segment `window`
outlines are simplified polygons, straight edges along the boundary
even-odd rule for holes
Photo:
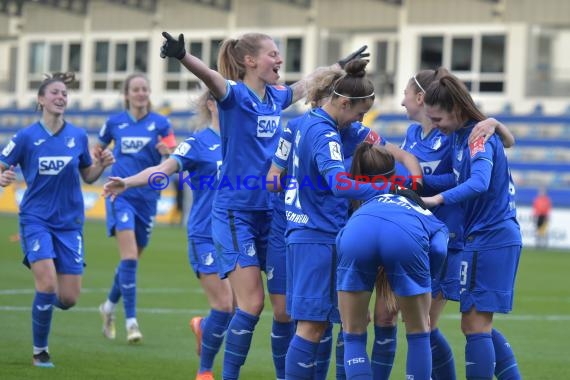
[[[395,69],[397,66],[398,47],[397,36],[393,36],[377,40],[375,44],[374,55],[374,59],[370,61],[373,66],[371,72],[371,78],[374,84],[376,94],[380,97],[394,94],[395,84]]]
[[[421,37],[421,48],[420,69],[435,69],[443,64],[443,37]]]
[[[201,89],[201,82],[176,59],[165,59],[166,70],[164,88],[168,91],[172,91],[187,90],[192,91]],[[203,60],[206,65],[213,69],[217,70],[217,58],[223,39],[219,38],[214,38],[210,39],[204,38],[195,39],[187,38],[188,44],[186,48],[189,53]]]
[[[435,69],[440,66],[449,67],[466,85],[470,91],[478,93],[500,93],[505,91],[505,73],[506,37],[502,34],[481,34],[465,35],[420,36],[420,69]]]
[[[139,72],[146,73],[148,69],[148,41],[144,40],[133,40],[129,41],[96,41],[95,46],[93,85],[94,90],[113,90],[120,89],[126,74],[133,72]]]
[[[70,71],[75,73],[76,83],[70,88],[78,88],[80,83],[81,53],[81,44],[77,42],[60,42],[34,41],[29,44],[28,57],[28,89],[36,89],[39,84],[43,81],[45,74],[50,74],[56,72],[65,72]]]
[[[285,66],[286,72],[297,73],[301,72],[302,62],[302,56],[303,42],[301,38],[288,38],[286,41]]]

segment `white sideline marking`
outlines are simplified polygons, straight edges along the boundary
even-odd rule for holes
[[[145,294],[153,294],[176,293],[203,293],[203,290],[200,288],[190,288],[186,289],[182,288],[139,288],[136,293]],[[0,295],[17,295],[34,294],[36,290],[29,288],[25,289],[0,289]],[[109,290],[109,288],[82,288],[80,293],[101,293],[106,294]]]

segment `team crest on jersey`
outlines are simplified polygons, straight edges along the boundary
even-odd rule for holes
[[[282,138],[280,138],[280,139],[276,153],[276,155],[279,159],[283,160],[287,160],[288,159],[291,147],[291,142],[288,141]]]
[[[191,149],[191,145],[186,142],[181,142],[176,149],[173,154],[180,156],[185,156],[190,149]]]
[[[426,175],[432,175],[436,170],[441,161],[442,160],[436,160],[438,161],[421,162],[420,165],[422,169],[423,174]]]
[[[244,246],[243,247],[246,254],[248,256],[252,257],[256,255],[256,251],[255,244],[252,242],[251,242],[244,244]]]
[[[341,149],[340,145],[336,142],[334,141],[330,141],[329,144],[330,155],[331,159],[339,161],[342,161],[342,156]]]
[[[121,153],[126,154],[132,154],[137,153],[140,151],[150,142],[151,138],[147,137],[123,137],[121,140]]]
[[[4,156],[8,156],[13,150],[16,145],[13,140],[10,140],[9,142],[2,151],[2,155]]]
[[[463,149],[459,149],[456,156],[457,160],[458,161],[462,161],[463,155]]]
[[[485,136],[481,136],[478,138],[473,142],[469,144],[470,154],[471,157],[474,157],[477,153],[481,152],[485,152],[485,145],[484,139],[485,141]]]
[[[280,123],[280,116],[258,116],[257,125],[257,137],[266,138],[273,137],[275,133],[279,127]]]
[[[433,150],[438,150],[441,146],[442,145],[441,136],[439,136],[433,140],[432,149]]]
[[[48,156],[44,157],[39,157],[38,161],[39,175],[58,175],[73,158],[70,156]]]
[[[75,138],[73,137],[65,137],[65,143],[68,148],[72,148],[75,147],[76,143],[75,142]]]
[[[155,122],[152,122],[148,127],[147,125],[147,130],[150,131],[154,131],[156,128]]]

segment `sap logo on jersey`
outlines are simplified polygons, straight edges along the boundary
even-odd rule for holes
[[[126,154],[138,153],[140,151],[148,144],[151,139],[150,137],[123,137],[121,140],[121,153]]]
[[[50,156],[46,157],[39,157],[39,175],[58,175],[71,160],[73,158],[70,156]]]
[[[280,124],[280,116],[258,116],[257,131],[257,137],[261,137],[265,138],[269,137],[273,137]]]

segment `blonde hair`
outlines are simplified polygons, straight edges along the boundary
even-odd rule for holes
[[[337,69],[333,69],[324,71],[318,75],[309,83],[309,87],[307,91],[306,103],[310,103],[312,108],[316,108],[320,100],[331,96],[333,91],[334,85],[345,73],[343,70]]]
[[[261,33],[247,33],[237,39],[226,39],[221,45],[218,56],[218,71],[224,78],[236,81],[240,81],[244,79],[246,73],[245,58],[246,55],[257,56],[261,48],[260,42],[264,40],[272,40],[271,36]]]

